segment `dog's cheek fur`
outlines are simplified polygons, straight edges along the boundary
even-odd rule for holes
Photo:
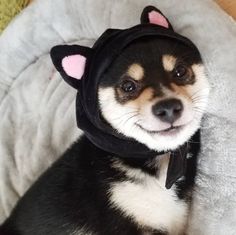
[[[99,87],[99,101],[101,113],[104,118],[116,131],[128,137],[134,138],[136,140],[146,145],[150,148],[155,150],[160,151],[171,149],[177,147],[176,141],[172,140],[172,143],[170,143],[168,138],[158,138],[158,136],[153,136],[145,131],[139,128],[138,126],[134,125],[134,123],[138,122],[140,117],[133,114],[138,112],[137,107],[133,106],[129,104],[123,105],[117,102],[115,98],[115,91],[113,87],[103,88]],[[168,147],[166,143],[169,143]],[[184,142],[186,139],[184,137]]]
[[[192,69],[195,75],[196,80],[194,84],[186,86],[186,91],[190,94],[190,98],[192,101],[195,107],[199,108],[202,112],[202,115],[205,110],[207,105],[210,88],[206,75],[204,66],[201,64],[194,64],[193,66],[192,64]]]

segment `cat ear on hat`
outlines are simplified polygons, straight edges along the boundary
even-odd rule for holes
[[[142,13],[141,16],[141,24],[148,24],[148,23],[157,25],[173,30],[173,28],[168,19],[164,16],[162,12],[155,7],[153,6],[148,6],[144,8]]]
[[[51,49],[50,54],[52,61],[55,67],[59,72],[65,81],[70,84],[70,85],[76,89],[78,89],[81,79],[83,79],[83,74],[84,76],[86,62],[91,52],[90,48],[77,45],[58,45],[60,46],[56,46]]]

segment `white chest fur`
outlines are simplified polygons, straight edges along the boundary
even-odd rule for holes
[[[137,179],[134,181],[124,181],[112,184],[110,192],[110,201],[112,206],[119,209],[127,216],[131,218],[140,226],[146,226],[154,229],[166,231],[171,235],[177,235],[182,234],[186,224],[188,210],[188,206],[185,202],[178,199],[173,187],[168,190],[165,187],[166,175],[169,157],[164,155],[158,164],[160,169],[158,177],[154,177],[144,173],[143,171],[136,169],[127,167],[117,162],[113,166],[118,168],[128,176]]]

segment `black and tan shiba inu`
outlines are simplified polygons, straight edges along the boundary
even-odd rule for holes
[[[192,189],[196,172],[196,159],[199,148],[199,131],[201,119],[207,102],[208,84],[199,52],[191,41],[175,32],[169,22],[158,9],[149,6],[144,9],[141,18],[141,24],[126,30],[109,29],[98,39],[93,48],[89,48],[75,45],[54,47],[51,52],[53,63],[66,81],[78,90],[76,105],[78,125],[84,131],[84,135],[75,143],[66,152],[54,165],[41,176],[20,201],[10,216],[2,226],[0,234],[9,235],[162,235],[183,235],[186,228]]]

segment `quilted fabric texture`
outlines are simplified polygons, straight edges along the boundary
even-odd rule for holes
[[[95,0],[36,0],[21,13],[8,27],[0,37],[0,194],[0,221],[4,220],[20,197],[42,172],[64,152],[82,132],[76,128],[74,103],[76,91],[64,83],[53,67],[48,54],[53,45],[65,43],[77,43],[88,46],[107,28],[125,28],[137,24],[142,10],[148,4],[158,7],[169,19],[176,31],[188,37],[197,45],[203,56],[207,69],[211,86],[211,94],[207,114],[203,122],[203,128],[202,149],[199,161],[198,173],[189,229],[189,235],[232,235],[236,233],[236,146],[236,112],[235,108],[236,98],[236,68],[234,64],[236,60],[236,26],[234,21],[227,15],[211,0],[182,0],[181,4],[175,0]]]

